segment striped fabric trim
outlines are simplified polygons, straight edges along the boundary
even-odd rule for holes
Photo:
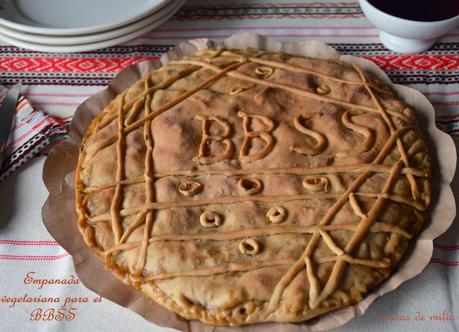
[[[136,63],[140,61],[157,60],[159,56],[137,56],[119,57],[89,58],[51,57],[29,57],[17,56],[2,56],[0,59],[0,71],[9,72],[34,73],[39,72],[56,73],[69,72],[92,73],[117,72],[121,69]]]
[[[381,44],[379,43],[352,44],[339,43],[331,43],[329,44],[343,54],[350,54],[358,56],[367,55],[394,55],[394,53],[390,51]],[[433,55],[448,54],[457,55],[457,51],[459,50],[459,43],[436,43],[431,49],[423,54],[428,55]]]
[[[159,56],[167,51],[172,45],[153,45],[145,44],[147,45],[123,46],[119,46],[106,48],[90,52],[80,53],[46,53],[33,51],[14,47],[15,46],[0,46],[0,57],[16,57],[21,56],[39,58],[56,57],[55,56],[63,58],[76,58],[80,59],[89,58],[122,57],[123,56],[127,57],[131,56]]]
[[[7,84],[12,84],[20,80],[26,85],[55,85],[78,86],[107,86],[117,73],[102,73],[101,75],[82,73],[62,73],[56,74],[43,72],[31,73],[16,73],[4,72],[0,73],[3,81]],[[403,84],[459,84],[459,70],[446,72],[437,73],[429,70],[417,71],[398,71],[386,70],[386,72],[394,83]]]
[[[325,2],[301,3],[280,3],[258,4],[209,4],[203,5],[185,6],[179,10],[174,19],[183,21],[198,20],[206,20],[243,19],[247,18],[251,19],[296,18],[317,18],[321,19],[326,18],[330,19],[337,18],[362,18],[363,14],[360,7],[357,2],[347,2],[329,3]]]
[[[7,84],[13,84],[19,80],[21,80],[24,85],[35,86],[47,86],[51,85],[70,86],[86,86],[90,87],[95,86],[107,86],[116,74],[109,75],[109,77],[102,78],[88,77],[76,74],[69,77],[48,78],[43,76],[33,77],[22,76],[18,75],[15,78],[2,76],[3,81]],[[437,84],[442,85],[455,84],[459,84],[459,72],[452,75],[434,75],[436,74],[416,75],[409,76],[409,72],[403,75],[397,75],[390,72],[386,72],[392,81],[393,83],[406,85],[409,84]]]
[[[116,72],[125,67],[140,61],[156,60],[173,45],[154,46],[150,45],[139,45],[134,47],[116,48],[108,48],[104,50],[104,58],[99,57],[92,53],[82,57],[77,54],[57,54],[26,51],[21,52],[16,49],[14,54],[10,54],[9,47],[0,47],[0,71],[5,72],[33,73],[42,72],[53,74],[65,72],[74,73],[107,73]],[[459,60],[457,52],[459,48],[458,44],[452,43],[436,44],[434,49],[427,53],[420,56],[395,55],[389,52],[380,44],[329,44],[344,54],[353,54],[360,53],[384,68],[388,70],[406,70],[425,69],[438,70],[457,69]],[[143,55],[135,55],[136,51]],[[450,50],[448,54],[443,53]],[[438,53],[441,49],[442,53]]]
[[[140,45],[136,46],[111,48],[101,51],[105,58],[98,57],[96,52],[88,57],[70,56],[65,54],[54,55],[50,54],[44,57],[42,53],[26,51],[22,54],[18,53],[13,56],[8,56],[11,47],[2,47],[6,52],[0,55],[0,73],[4,82],[12,84],[21,79],[24,85],[38,86],[54,85],[75,86],[106,86],[118,72],[128,66],[141,61],[158,59],[159,55],[166,51],[171,45]],[[388,54],[381,44],[331,44],[339,51],[344,54],[355,54],[360,55],[374,62],[385,70],[394,83],[405,84],[459,84],[459,57],[458,53],[459,45],[455,43],[437,44],[436,49],[422,56],[407,56]],[[141,56],[131,56],[136,52],[142,52]],[[440,49],[443,53],[438,53]]]
[[[140,45],[120,46],[106,48],[90,52],[80,53],[46,53],[38,52],[17,48],[13,46],[0,46],[0,57],[19,56],[39,58],[51,57],[72,58],[91,58],[125,56],[141,56],[145,54],[149,56],[159,56],[169,50],[175,44],[138,44]],[[388,50],[380,43],[328,43],[342,53],[351,53],[355,55],[362,53],[366,55],[371,54],[395,54]],[[427,55],[438,54],[438,52],[452,52],[449,54],[456,54],[459,49],[459,44],[454,42],[444,42],[442,43],[436,43],[429,51],[424,53]],[[263,27],[257,28],[257,30],[263,30]]]
[[[86,53],[59,53],[59,54],[35,52],[17,48],[10,46],[0,46],[0,63],[8,62],[10,58],[20,58],[20,57],[37,59],[44,58],[53,58],[66,59],[70,58],[83,60],[86,59],[113,58],[120,57],[120,58],[132,56],[143,60],[150,57],[154,59],[160,56],[171,48],[174,44],[160,45],[141,44],[133,46],[119,46]],[[369,56],[392,55],[394,54],[387,50],[382,44],[376,43],[357,44],[347,43],[328,43],[342,54],[350,54],[360,56],[365,55]],[[425,55],[456,55],[459,50],[459,43],[437,43],[431,50],[425,53]],[[0,68],[0,73],[5,73],[14,69],[8,66],[4,69],[1,65]]]
[[[66,252],[65,253],[57,255],[10,255],[0,254],[0,260],[7,260],[26,261],[54,261],[62,259],[66,257],[70,256],[70,254]]]
[[[438,244],[434,243],[434,248],[439,249],[445,251],[458,251],[459,249],[459,245],[446,245]]]
[[[459,265],[459,261],[450,261],[437,258],[432,258],[430,262],[432,264],[437,264],[442,265],[448,267],[458,267]]]
[[[4,240],[0,239],[0,245],[5,245],[26,246],[59,246],[58,242],[53,240],[7,240],[9,239]]]
[[[442,130],[448,133],[453,133],[459,131],[459,120],[454,120],[456,121],[445,124],[439,123],[438,122],[438,127]]]

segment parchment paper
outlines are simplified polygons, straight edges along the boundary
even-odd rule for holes
[[[43,180],[50,194],[41,211],[44,223],[50,233],[72,256],[77,274],[85,286],[106,298],[137,313],[155,324],[185,331],[262,331],[266,332],[283,331],[322,331],[337,327],[347,322],[357,315],[362,315],[373,301],[384,294],[394,290],[402,283],[421,273],[431,259],[433,248],[433,239],[445,232],[451,224],[456,214],[455,202],[450,186],[456,168],[456,157],[455,146],[450,136],[436,128],[434,108],[420,92],[403,86],[392,84],[386,74],[373,63],[367,60],[347,55],[342,56],[333,48],[319,41],[308,41],[296,43],[280,43],[255,34],[237,34],[221,42],[213,42],[207,39],[198,39],[181,43],[162,56],[160,61],[138,63],[123,70],[116,76],[106,89],[89,98],[78,107],[71,125],[69,138],[51,151],[45,163],[43,171]],[[136,290],[125,285],[104,268],[103,262],[87,247],[78,231],[74,199],[74,177],[81,140],[92,119],[117,95],[136,81],[149,71],[165,63],[211,46],[231,48],[253,47],[270,51],[281,51],[292,54],[326,59],[331,58],[351,63],[355,62],[365,70],[373,73],[389,84],[416,113],[416,117],[433,160],[433,198],[424,229],[412,247],[405,255],[396,271],[387,281],[367,295],[365,299],[351,306],[336,310],[312,320],[299,324],[264,323],[240,327],[217,327],[205,325],[197,321],[187,321],[168,311]]]

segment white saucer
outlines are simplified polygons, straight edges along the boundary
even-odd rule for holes
[[[178,0],[173,7],[156,21],[142,28],[119,37],[109,39],[97,42],[77,45],[51,45],[28,42],[7,36],[0,33],[0,39],[1,39],[8,43],[18,47],[42,52],[63,53],[82,52],[95,50],[97,49],[109,47],[123,43],[143,35],[162,24],[166,22],[169,18],[173,16],[183,4],[186,0]]]
[[[55,36],[32,34],[24,33],[20,31],[11,29],[0,24],[0,34],[12,38],[22,41],[41,44],[52,45],[72,45],[93,43],[115,38],[119,37],[138,30],[152,24],[171,11],[178,7],[178,0],[168,0],[168,3],[157,11],[148,16],[130,24],[114,29],[93,34],[89,34],[78,36]]]
[[[5,0],[1,2],[0,11],[0,24],[9,28],[18,30],[23,32],[50,35],[78,35],[94,33],[116,28],[136,21],[153,13],[166,4],[170,0],[76,0]]]

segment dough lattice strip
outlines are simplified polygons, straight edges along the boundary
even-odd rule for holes
[[[145,171],[144,169],[145,182],[146,204],[152,203],[155,199],[154,186],[154,176],[153,153],[153,136],[151,130],[151,120],[145,122],[144,127],[144,138],[146,147],[145,156]],[[144,268],[146,261],[148,242],[152,232],[155,210],[147,210],[146,217],[145,216],[144,236],[137,264],[135,268],[139,274]],[[145,112],[145,116],[148,116],[151,112],[152,95],[147,95],[144,107]],[[149,91],[149,82],[148,77],[144,80],[145,87],[145,91]]]
[[[166,80],[144,91],[141,95],[129,102],[125,104],[122,109],[125,113],[133,106],[137,103],[142,101],[146,96],[151,94],[157,91],[157,90],[164,89],[168,87],[179,79],[184,77],[200,69],[199,67],[192,67],[179,72]],[[107,114],[96,129],[100,130],[117,118],[117,114],[115,113],[113,114]],[[132,121],[134,117],[128,116],[127,121],[129,118],[128,124],[131,124],[131,119]]]
[[[149,240],[150,243],[156,242],[173,241],[193,241],[197,240],[208,241],[227,241],[240,239],[250,237],[269,235],[271,236],[287,234],[313,234],[318,231],[323,231],[326,235],[326,232],[334,230],[351,231],[355,231],[359,224],[354,222],[353,224],[334,224],[326,225],[304,226],[273,226],[261,228],[255,228],[229,232],[198,234],[161,234],[153,236]],[[406,230],[398,226],[386,223],[376,222],[369,231],[374,232],[378,232],[398,234],[408,239],[412,238],[412,235]],[[107,253],[112,252],[135,249],[142,245],[142,241],[124,243],[106,250]]]
[[[309,282],[309,303],[311,303],[316,300],[320,293],[320,289],[321,289],[320,283],[316,275],[314,270],[312,261],[311,261],[310,257],[305,257],[304,261],[305,261],[306,272],[307,278]]]
[[[111,206],[110,211],[112,224],[112,228],[114,236],[115,243],[119,243],[122,235],[122,222],[120,214],[120,210],[122,198],[122,187],[121,182],[124,176],[124,172],[125,164],[124,166],[125,144],[125,137],[123,133],[124,121],[124,114],[122,110],[126,95],[126,91],[121,97],[121,101],[118,110],[118,139],[116,147],[117,163],[117,167],[115,181],[116,179],[117,184],[115,187],[115,192],[113,197]]]
[[[324,241],[331,251],[337,255],[340,256],[344,255],[344,251],[336,245],[336,244],[329,234],[325,231],[319,228],[318,231]]]
[[[310,168],[295,167],[289,168],[270,168],[248,169],[234,169],[212,170],[181,170],[166,172],[161,172],[155,173],[156,177],[159,178],[171,176],[200,176],[223,175],[229,176],[240,175],[262,174],[266,175],[275,174],[311,175],[330,174],[358,174],[367,171],[371,171],[375,173],[390,173],[390,167],[385,165],[367,164],[361,164],[359,165],[347,165]],[[401,169],[401,174],[411,174],[417,177],[428,177],[428,173],[411,167],[406,167]]]
[[[310,92],[288,85],[268,80],[261,79],[244,74],[235,70],[231,71],[227,71],[225,75],[268,87],[281,89],[299,95],[324,102],[334,103],[352,109],[362,110],[370,112],[379,113],[378,109],[366,106],[332,98]],[[200,65],[205,68],[212,70],[220,74],[224,75],[222,69],[216,66],[211,65],[208,63],[200,61],[188,60],[181,60],[176,63],[184,64],[187,63],[194,65]],[[405,120],[408,119],[403,114],[393,110],[387,110],[391,115]]]
[[[320,101],[324,102],[328,102],[337,104],[354,109],[359,109],[371,112],[378,112],[378,110],[373,108],[362,105],[350,103],[348,102],[324,96],[310,92],[291,86],[264,79],[261,79],[247,75],[237,71],[228,71],[224,74],[223,71],[220,67],[214,66],[202,61],[184,60],[176,62],[182,64],[200,65],[205,68],[212,70],[218,73],[223,74],[235,78],[265,86],[282,89],[299,95]]]
[[[159,115],[167,111],[178,104],[209,85],[213,83],[223,76],[228,72],[234,70],[239,67],[243,63],[236,63],[231,65],[230,65],[197,86],[189,90],[178,97],[162,106],[158,109],[150,113],[146,116],[136,121],[125,128],[125,132],[128,133],[136,129],[141,126],[147,121],[152,120]]]
[[[371,227],[382,209],[385,202],[384,196],[380,195],[367,214],[363,219],[362,217],[357,229],[343,250],[347,253],[351,253],[362,240],[366,233]],[[345,260],[337,260],[333,267],[331,274],[320,295],[315,303],[317,305],[335,291],[338,286],[344,268],[347,261]],[[389,176],[381,193],[387,193],[390,189],[397,176],[403,162],[399,161],[393,167],[393,171]]]
[[[229,262],[219,265],[211,267],[190,270],[164,273],[159,274],[148,277],[142,278],[142,281],[162,280],[180,277],[201,277],[233,272],[240,272],[251,271],[259,269],[285,265],[286,266],[292,265],[295,261],[290,259],[280,259],[276,260],[250,260],[242,262]],[[331,262],[337,262],[341,261],[365,266],[377,268],[387,267],[388,262],[383,260],[368,260],[355,258],[349,255],[345,255],[341,256],[326,256],[319,259],[314,263],[321,264]]]
[[[324,73],[309,69],[289,64],[277,62],[278,61],[269,60],[256,57],[247,57],[248,61],[278,68],[293,72],[308,74],[310,74],[324,78],[341,83],[357,85],[362,85],[362,81],[357,81],[342,79]],[[241,56],[230,51],[226,51],[221,54],[224,55],[236,56],[240,57]],[[373,85],[370,86],[373,88],[381,92],[386,93],[388,92]]]
[[[386,194],[388,194],[400,171],[403,164],[409,168],[408,158],[404,149],[401,139],[397,137],[396,142],[401,158],[393,165],[392,170],[381,192],[367,214],[363,214],[355,198],[353,199],[354,205],[354,209],[357,209],[357,213],[361,216],[361,220],[357,229],[343,250],[347,253],[351,253],[357,247],[364,237],[367,232],[375,221],[382,209],[386,200]],[[346,262],[345,260],[338,260],[334,265],[331,273],[319,297],[313,303],[313,307],[317,306],[336,290],[342,275]],[[365,87],[371,96],[377,108],[386,122],[392,135],[395,130],[394,125],[384,109],[380,104],[370,87],[369,87],[365,76],[359,67],[355,64],[353,64],[354,69],[358,72],[365,84]],[[407,175],[413,190],[413,196],[416,200],[417,196],[415,193],[416,187],[411,180],[415,181],[414,178]]]
[[[265,175],[278,174],[307,175],[334,174],[357,174],[370,170],[375,173],[390,173],[390,167],[385,165],[365,164],[358,165],[333,166],[316,168],[304,168],[300,167],[288,168],[275,168],[245,169],[202,170],[179,170],[167,172],[155,172],[155,178],[183,176],[187,177],[221,175],[231,176],[238,175],[250,175],[261,174]],[[411,174],[416,177],[427,178],[429,174],[427,172],[410,167],[404,167],[401,171],[402,175]],[[91,187],[86,187],[84,190],[85,193],[91,193],[110,188],[116,186],[116,182],[109,184]],[[120,184],[135,184],[144,182],[145,180],[144,175],[136,178],[121,181]]]
[[[357,64],[353,64],[354,68],[360,76],[364,85],[366,89],[370,95],[375,105],[381,114],[386,123],[390,129],[391,133],[395,130],[395,126],[390,118],[387,114],[386,111],[381,105],[376,96],[369,85],[366,78],[364,74]],[[397,139],[397,146],[405,167],[409,167],[408,157],[406,153],[401,139]],[[416,199],[419,197],[419,190],[417,186],[416,181],[413,176],[408,174],[407,177],[411,185],[413,198]]]
[[[127,208],[120,210],[120,215],[124,217],[135,214],[143,210],[156,210],[183,207],[194,207],[215,204],[229,204],[247,202],[284,202],[302,200],[334,200],[341,197],[342,194],[324,193],[311,193],[313,194],[293,195],[267,196],[224,196],[219,198],[207,199],[190,199],[177,201],[161,202],[152,202],[140,206]],[[425,207],[422,202],[407,199],[399,195],[393,194],[386,194],[383,198],[411,206],[421,211],[425,210]],[[106,213],[95,216],[90,216],[87,220],[94,222],[110,219],[110,213]],[[356,195],[372,197],[377,197],[381,194],[375,193],[355,193]]]
[[[121,185],[132,184],[136,184],[143,183],[145,180],[144,176],[140,176],[142,177],[133,178],[107,184],[99,186],[93,186],[84,188],[84,192],[87,193],[92,193],[107,189],[114,187],[119,184]]]
[[[146,212],[145,210],[138,213],[135,219],[125,230],[120,240],[120,242],[121,244],[125,242],[135,229],[142,224],[143,224],[147,211]]]

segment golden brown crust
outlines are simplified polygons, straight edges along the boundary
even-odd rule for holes
[[[125,283],[140,290],[160,304],[186,318],[217,325],[237,325],[267,321],[294,322],[306,320],[358,301],[388,277],[423,224],[423,213],[430,201],[430,163],[428,153],[416,126],[413,112],[382,83],[359,68],[338,62],[244,49],[240,50],[207,50],[155,70],[114,99],[92,123],[84,138],[76,173],[76,199],[79,229],[86,243],[104,260],[106,267]]]

